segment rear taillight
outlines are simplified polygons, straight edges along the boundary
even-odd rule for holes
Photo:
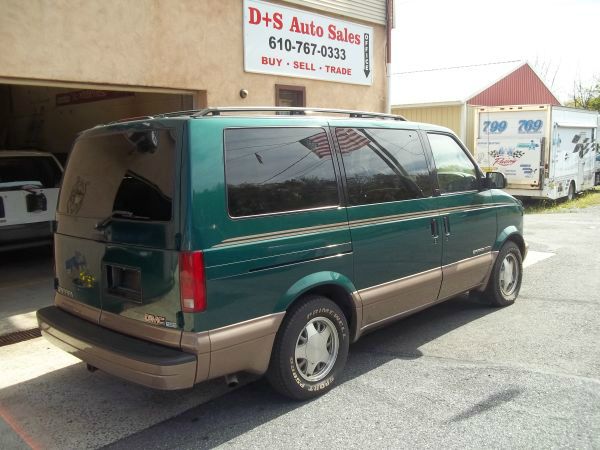
[[[202,251],[180,253],[179,266],[180,296],[182,311],[190,313],[205,311],[206,307],[206,298],[204,260]]]

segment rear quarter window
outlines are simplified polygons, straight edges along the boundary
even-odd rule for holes
[[[231,217],[238,217],[318,208],[339,205],[338,189],[328,137],[323,128],[283,128],[254,128],[225,130],[225,166],[227,189],[228,210]]]

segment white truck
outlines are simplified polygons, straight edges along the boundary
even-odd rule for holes
[[[554,199],[566,197],[570,199],[577,192],[592,188],[600,179],[600,167],[597,167],[599,117],[598,112],[548,105],[526,105],[518,106],[480,107],[476,109],[475,122],[475,158],[484,171],[498,171],[503,173],[508,181],[506,191],[515,196]]]
[[[595,151],[596,151],[595,158],[595,185],[598,186],[600,185],[600,137],[597,136],[596,140]],[[597,119],[598,117],[598,125],[597,129],[600,134],[600,114],[599,112]]]
[[[49,153],[30,151],[18,151],[0,150],[0,252],[13,249],[44,245],[52,243],[55,214],[59,190],[63,169],[54,156]]]

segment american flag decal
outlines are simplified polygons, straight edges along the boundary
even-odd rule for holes
[[[319,158],[330,157],[331,153],[329,144],[327,136],[325,132],[321,132],[301,140],[299,142],[308,149],[315,153]]]
[[[342,153],[349,153],[359,149],[369,144],[370,140],[358,132],[357,130],[349,128],[339,128],[336,132],[337,139]],[[315,153],[320,158],[331,156],[330,146],[325,132],[321,132],[298,141],[304,146]]]
[[[341,128],[336,131],[337,139],[342,153],[349,153],[353,151],[357,150],[369,144],[370,140],[364,136],[354,129],[348,128]]]

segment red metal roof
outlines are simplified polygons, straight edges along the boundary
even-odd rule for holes
[[[513,72],[480,93],[466,101],[468,105],[491,106],[535,104],[541,104],[562,105],[541,80],[528,64],[524,64]]]

